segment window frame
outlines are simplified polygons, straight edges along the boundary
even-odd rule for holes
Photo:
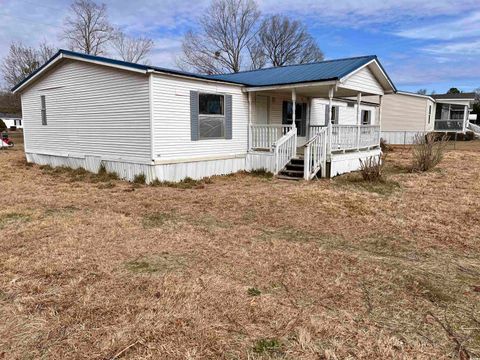
[[[364,126],[371,126],[372,124],[372,110],[362,109],[361,112],[361,125]],[[365,123],[364,120],[364,114],[368,114],[368,123]]]
[[[227,134],[226,133],[226,101],[225,94],[210,92],[198,92],[198,140],[217,140],[226,139]],[[223,114],[202,114],[200,111],[200,97],[203,95],[214,95],[223,98],[221,108]],[[222,119],[223,124],[222,129],[222,135],[218,137],[208,137],[202,136],[201,128],[201,124],[202,120],[207,120],[209,119]]]
[[[47,119],[47,113],[46,100],[46,96],[44,95],[40,95],[41,109],[41,120],[42,126],[46,126],[48,124]]]

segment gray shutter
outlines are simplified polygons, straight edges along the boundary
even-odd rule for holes
[[[196,91],[190,91],[190,106],[191,128],[191,141],[195,141],[199,140],[199,123],[198,119],[199,111],[199,107],[198,92]]]
[[[331,115],[330,117],[330,109],[329,105],[325,105],[325,126],[328,126],[330,119]]]
[[[225,138],[228,139],[232,139],[232,96],[230,95],[225,95]]]

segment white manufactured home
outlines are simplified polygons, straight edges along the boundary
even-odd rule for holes
[[[5,125],[7,129],[21,129],[23,128],[21,115],[4,113],[0,113],[0,119]]]
[[[360,159],[379,155],[380,128],[383,95],[394,92],[395,88],[376,57],[367,56],[221,75],[200,75],[60,50],[55,56],[12,90],[21,94],[26,158],[31,162],[56,166],[82,167],[95,173],[102,166],[130,181],[137,175],[144,174],[148,181],[179,181],[187,177],[196,179],[246,170],[263,169],[285,177],[310,179],[316,176],[331,176],[358,169]],[[375,104],[362,101],[362,96],[375,96],[380,100]]]
[[[475,125],[469,123],[469,115],[475,99],[475,94],[471,93],[433,95],[425,95],[401,91],[395,93],[386,95],[383,100],[384,109],[382,119],[382,130],[381,135],[384,140],[391,144],[412,144],[417,135],[424,135],[431,132],[465,133],[476,129]]]

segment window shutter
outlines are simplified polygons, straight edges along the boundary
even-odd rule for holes
[[[338,106],[337,106],[335,114],[335,124],[339,124],[339,116],[340,108],[342,107]]]
[[[228,139],[232,139],[232,96],[230,95],[225,95],[225,138]]]
[[[199,109],[198,92],[196,91],[190,91],[190,109],[191,131],[191,141],[195,141],[199,140],[199,123],[198,119],[199,113]]]
[[[331,118],[330,108],[329,105],[325,105],[325,126],[329,126],[328,125],[331,120],[330,118]]]

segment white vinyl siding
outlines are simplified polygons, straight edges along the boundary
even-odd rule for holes
[[[378,81],[374,74],[372,72],[367,66],[350,76],[341,87],[343,87],[364,92],[362,93],[377,94],[381,95],[385,93],[382,86]]]
[[[427,99],[417,96],[398,94],[388,94],[383,97],[382,110],[382,131],[426,131],[433,129],[434,108],[432,111],[432,120],[429,127],[427,127],[428,117],[428,105],[434,103]]]
[[[22,105],[26,151],[34,153],[82,157],[86,155],[94,155],[107,159],[128,159],[146,162],[151,160],[149,94],[148,77],[144,75],[93,64],[67,60],[60,64],[22,93]],[[47,111],[47,126],[42,126],[41,96],[45,96]]]
[[[338,124],[343,125],[357,125],[357,105],[355,104],[349,106],[346,102],[337,100],[333,100],[331,105],[338,107],[339,116],[338,119]],[[311,118],[311,125],[325,125],[326,114],[325,114],[326,108],[329,102],[328,99],[312,99]],[[367,110],[371,112],[371,123],[372,125],[376,124],[377,119],[376,118],[377,109],[374,105],[360,104],[360,110]]]
[[[248,99],[247,94],[243,93],[240,86],[169,76],[158,74],[152,74],[152,105],[153,139],[154,158],[161,160],[210,157],[230,155],[246,154],[248,145]],[[232,139],[205,139],[201,141],[191,141],[190,91],[197,91],[201,93],[208,93],[232,96]]]

